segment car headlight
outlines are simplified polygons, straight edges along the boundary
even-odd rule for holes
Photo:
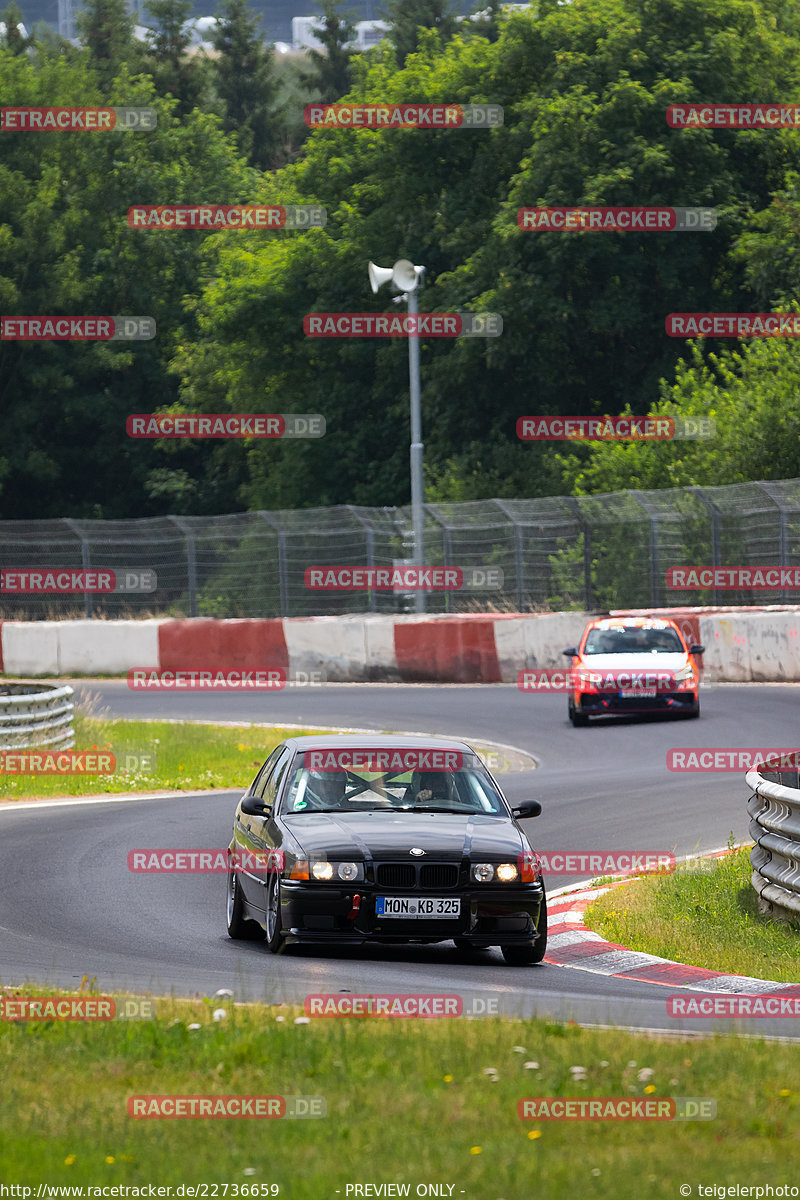
[[[311,863],[311,878],[318,881],[329,881],[336,878],[345,882],[353,882],[364,879],[364,871],[363,864],[351,861],[333,862],[326,860],[319,860]]]
[[[691,665],[688,664],[678,671],[675,676],[677,686],[684,689],[693,685],[695,676],[694,671]]]
[[[348,882],[354,881],[360,878],[363,873],[360,864],[353,862],[343,862],[338,864],[337,873],[340,878]]]
[[[503,883],[512,882],[517,878],[518,874],[517,867],[509,863],[499,864],[496,870],[498,880]]]
[[[487,883],[495,880],[501,883],[507,883],[515,881],[518,877],[517,867],[511,863],[494,864],[486,863],[476,863],[471,868],[471,877],[474,882],[481,883]]]

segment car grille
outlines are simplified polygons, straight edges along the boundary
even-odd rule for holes
[[[377,867],[376,881],[380,886],[413,888],[416,883],[416,869],[415,865],[391,864],[382,864]]]
[[[378,864],[376,870],[376,882],[378,886],[401,888],[417,888],[431,890],[457,887],[459,878],[459,868],[457,863],[430,863],[419,866],[412,864]]]
[[[422,889],[447,888],[452,888],[458,885],[459,868],[457,864],[425,864],[420,867],[420,885]]]

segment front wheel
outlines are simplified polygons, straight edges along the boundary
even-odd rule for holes
[[[571,700],[568,705],[568,713],[569,719],[574,727],[584,727],[588,725],[589,719],[587,715],[578,712]]]
[[[500,947],[505,962],[509,965],[515,966],[541,963],[545,955],[547,946],[547,914],[546,897],[544,897],[540,909],[536,938],[527,945],[511,944]]]
[[[260,940],[263,936],[263,931],[257,923],[244,917],[244,904],[237,874],[233,871],[229,870],[227,878],[227,901],[226,906],[227,930],[229,937],[235,940]]]
[[[271,876],[268,888],[266,916],[266,940],[269,950],[274,954],[278,954],[283,944],[280,904],[280,876],[276,872]]]

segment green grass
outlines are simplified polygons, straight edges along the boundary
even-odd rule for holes
[[[288,736],[299,736],[317,731],[242,725],[237,727],[155,721],[114,720],[75,713],[75,750],[103,750],[115,755],[117,769],[113,775],[0,775],[0,800],[173,789],[188,790],[247,787],[272,749]]]
[[[796,1133],[800,1109],[800,1047],[739,1041],[733,1054],[728,1040],[662,1041],[615,1031],[596,1032],[539,1021],[321,1019],[295,1025],[296,1011],[284,1007],[230,1008],[226,1020],[214,1024],[207,1005],[165,1000],[155,1021],[105,1024],[0,1022],[0,1155],[3,1182],[88,1185],[277,1184],[290,1200],[336,1200],[350,1183],[411,1183],[448,1183],[470,1200],[561,1200],[579,1196],[609,1200],[674,1199],[680,1183],[726,1184],[772,1180],[790,1181],[800,1159]],[[640,1096],[709,1096],[717,1101],[717,1119],[701,1123],[520,1121],[516,1101],[532,1096]],[[127,1116],[126,1099],[133,1094],[323,1095],[328,1116],[317,1120],[135,1120]],[[585,1068],[585,1080],[573,1079],[574,1066]]]
[[[717,971],[787,982],[800,982],[800,928],[769,918],[758,913],[758,900],[751,883],[750,847],[721,858],[681,864],[673,875],[647,877],[608,891],[586,910],[585,924],[612,942],[686,964],[700,966]]]

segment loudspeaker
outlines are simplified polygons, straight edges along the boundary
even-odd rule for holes
[[[415,267],[410,260],[399,260],[394,264],[393,271],[393,283],[402,291],[406,291],[415,290],[418,284],[418,272],[423,269]]]
[[[370,283],[373,293],[377,293],[381,285],[392,279],[393,275],[393,268],[382,268],[370,261],[368,266]]]

